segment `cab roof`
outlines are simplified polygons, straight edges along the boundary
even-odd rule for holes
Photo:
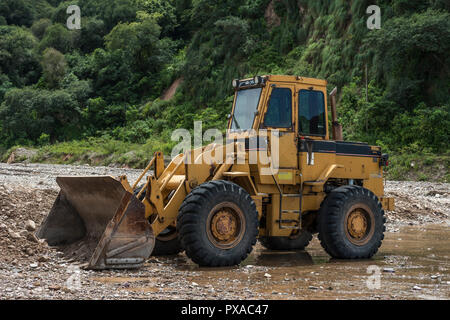
[[[325,86],[327,85],[327,81],[325,80],[298,76],[286,75],[266,75],[267,81],[280,82],[306,84],[318,86]]]

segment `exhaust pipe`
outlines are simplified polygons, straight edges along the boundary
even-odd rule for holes
[[[332,130],[333,140],[338,141],[343,141],[343,138],[342,125],[339,124],[337,116],[336,97],[337,91],[337,87],[336,87],[331,91],[330,96],[331,105],[332,119]]]

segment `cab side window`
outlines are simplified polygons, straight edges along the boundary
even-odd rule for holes
[[[292,126],[292,91],[288,88],[274,88],[271,95],[267,111],[265,115],[264,124],[265,127],[282,128],[288,128]]]
[[[300,134],[304,135],[325,136],[326,134],[325,109],[324,96],[323,92],[319,91],[307,90],[299,90],[299,128]]]

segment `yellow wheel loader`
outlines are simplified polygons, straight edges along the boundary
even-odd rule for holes
[[[235,95],[232,113],[229,117],[227,143],[215,143],[188,151],[177,156],[166,166],[161,152],[156,152],[154,157],[135,183],[131,186],[125,177],[58,177],[57,182],[61,189],[51,211],[41,225],[37,235],[51,244],[73,248],[75,255],[85,257],[91,269],[118,268],[135,268],[141,266],[154,250],[159,254],[172,254],[182,251],[197,264],[211,267],[237,265],[247,257],[258,239],[267,249],[284,250],[301,250],[307,246],[313,234],[317,233],[323,247],[333,258],[370,258],[376,253],[384,237],[384,210],[394,210],[394,199],[384,197],[383,168],[388,162],[388,156],[381,153],[381,148],[363,143],[342,141],[342,128],[337,121],[335,96],[336,89],[330,93],[332,126],[330,131],[328,117],[327,81],[291,76],[271,75],[233,81]],[[137,186],[145,178],[143,186]]]

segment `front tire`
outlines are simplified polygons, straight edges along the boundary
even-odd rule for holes
[[[372,257],[378,250],[384,238],[385,222],[384,212],[381,204],[376,196],[370,190],[357,186],[344,186],[331,191],[323,202],[318,217],[318,223],[319,239],[322,246],[328,254],[335,258],[342,259],[364,259]]]
[[[186,198],[180,208],[177,220],[177,226],[181,243],[188,257],[201,266],[216,267],[237,265],[248,256],[256,242],[258,231],[258,215],[254,201],[244,189],[234,183],[226,181],[212,181],[201,185],[193,190]]]

